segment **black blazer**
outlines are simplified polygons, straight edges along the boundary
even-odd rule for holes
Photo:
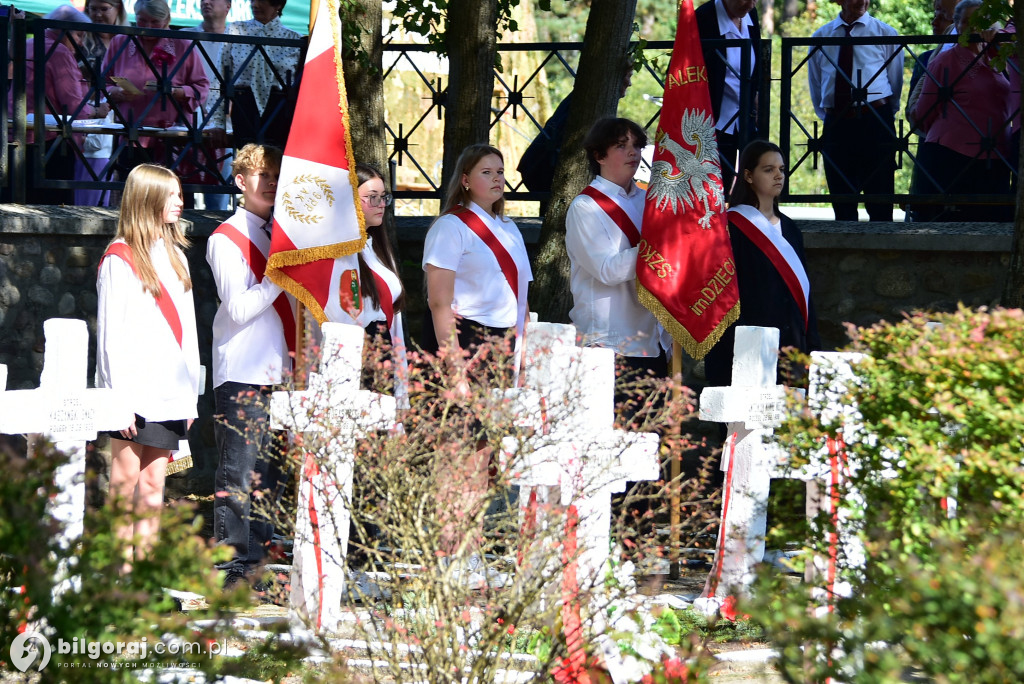
[[[767,256],[740,230],[730,223],[728,229],[734,256],[740,299],[740,314],[737,323],[730,327],[705,358],[705,372],[709,385],[730,385],[731,379],[735,326],[740,325],[778,328],[780,332],[780,348],[793,347],[806,354],[821,349],[822,345],[817,326],[817,318],[812,294],[809,308],[807,329],[800,308],[782,277]],[[806,266],[802,233],[789,216],[780,215],[783,238],[792,245],[801,262]],[[779,363],[780,377],[785,364]]]
[[[702,50],[707,70],[709,88],[714,115],[717,123],[720,113],[726,74],[726,63],[715,48],[707,46],[704,41],[710,39],[722,39],[723,35],[719,31],[715,0],[710,0],[695,10],[698,31],[702,41]],[[748,85],[750,93],[752,125],[751,130],[756,130],[756,112],[753,106],[753,98],[760,82],[760,71],[762,66],[760,62],[760,24],[755,9],[748,14],[753,23],[749,31],[754,50],[754,59],[752,77]]]

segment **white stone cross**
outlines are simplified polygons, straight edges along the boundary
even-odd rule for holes
[[[856,473],[859,464],[849,457],[845,446],[862,438],[861,419],[858,407],[849,400],[848,391],[856,380],[855,366],[866,357],[860,353],[812,352],[809,379],[809,409],[821,422],[840,426],[841,433],[830,436],[827,444],[815,458],[808,470],[818,476],[808,480],[807,514],[812,530],[816,530],[816,515],[826,512],[836,528],[827,532],[829,552],[826,556],[815,556],[806,567],[805,580],[815,587],[814,594],[820,599],[822,611],[838,596],[847,597],[852,594],[851,574],[860,572],[865,562],[864,546],[859,536],[860,526],[851,514],[851,504],[863,504],[862,495],[849,484],[850,476]],[[884,477],[895,476],[895,472],[879,474]]]
[[[308,435],[309,441],[300,479],[292,570],[289,615],[293,625],[313,624],[317,630],[336,631],[343,617],[341,604],[346,591],[345,558],[348,542],[353,465],[356,441],[370,431],[392,429],[395,423],[396,399],[360,389],[364,330],[360,326],[326,322],[322,327],[323,335],[319,373],[310,373],[307,390],[274,392],[271,401],[271,427]]]
[[[525,390],[510,390],[507,396],[514,401],[516,413],[535,429],[535,435],[523,441],[508,437],[502,441],[503,457],[508,460],[513,484],[520,485],[520,513],[525,528],[543,528],[546,521],[537,518],[537,505],[560,503],[564,508],[574,504],[579,516],[578,583],[582,590],[600,583],[610,554],[611,493],[624,491],[627,481],[657,480],[661,475],[658,457],[659,437],[652,433],[633,433],[614,429],[614,352],[610,349],[575,347],[576,332],[574,326],[549,323],[531,323],[527,329],[524,357]]]
[[[753,581],[755,565],[763,560],[767,502],[771,478],[781,473],[788,459],[777,445],[764,443],[781,420],[785,404],[785,387],[776,383],[780,331],[775,328],[738,326],[736,330],[731,387],[705,387],[700,396],[700,419],[727,423],[727,439],[723,449],[722,468],[726,473],[723,491],[722,516],[714,561],[702,594],[694,603],[695,609],[712,615],[728,603],[734,591],[745,589]]]
[[[128,405],[115,390],[107,388],[87,389],[87,375],[89,336],[86,321],[71,319],[50,319],[44,322],[44,364],[38,389],[6,391],[7,367],[0,365],[0,434],[39,434],[48,436],[54,443],[54,447],[68,455],[69,461],[55,472],[55,483],[59,492],[52,504],[53,517],[65,525],[61,541],[66,546],[83,534],[85,507],[85,442],[97,439],[98,431],[119,430],[130,424],[134,416]]]

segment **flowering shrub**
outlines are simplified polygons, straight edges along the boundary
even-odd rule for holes
[[[858,409],[859,435],[843,434],[843,425],[825,420],[822,424],[809,412],[792,418],[780,433],[782,442],[792,444],[798,466],[818,455],[828,439],[836,437],[850,464],[847,485],[836,496],[850,511],[849,523],[861,532],[866,560],[862,567],[838,553],[839,574],[853,584],[850,597],[828,597],[827,610],[808,613],[808,605],[819,605],[820,597],[768,577],[759,588],[750,611],[765,624],[781,652],[780,666],[788,681],[820,681],[832,676],[848,682],[895,681],[910,671],[933,681],[958,682],[1024,681],[1024,642],[1021,638],[1024,553],[1020,541],[1024,526],[1024,354],[1024,314],[1019,310],[963,310],[950,314],[913,316],[898,324],[883,324],[857,331],[854,349],[868,355],[857,367],[857,381],[845,401]],[[808,556],[827,557],[834,521],[827,515],[815,521],[814,534],[806,540]]]
[[[513,483],[519,475],[517,462],[498,456],[513,445],[521,451],[547,445],[543,424],[556,425],[570,405],[543,405],[543,416],[527,415],[513,396],[511,355],[504,341],[493,340],[471,358],[463,354],[439,358],[410,352],[409,409],[400,413],[401,430],[372,430],[356,443],[353,498],[346,502],[353,516],[347,563],[353,600],[364,604],[356,628],[371,645],[376,677],[404,681],[426,677],[434,681],[494,681],[510,670],[542,671],[559,681],[581,681],[607,664],[600,646],[605,638],[617,643],[617,624],[662,624],[636,596],[631,559],[651,559],[668,555],[659,532],[668,525],[667,503],[674,488],[684,502],[680,538],[690,547],[718,512],[699,482],[654,481],[631,486],[613,512],[611,538],[617,542],[606,581],[590,582],[582,568],[585,549],[576,545],[577,533],[592,522],[576,512],[577,500],[564,501],[557,486],[520,501]],[[642,398],[629,429],[662,434],[662,459],[688,446],[678,427],[693,410],[688,393],[673,401],[669,382],[637,381],[636,394]],[[676,649],[654,631],[621,641],[620,656],[637,661],[635,681],[675,658],[688,656],[689,643]],[[296,460],[320,453],[347,428],[345,421],[325,414],[316,418],[329,428],[321,433],[306,433],[291,458]],[[365,381],[370,387],[389,388],[394,370],[387,348],[366,351],[363,366],[373,371]],[[336,466],[318,455],[320,472],[331,474]]]
[[[8,657],[14,637],[25,630],[40,632],[51,642],[52,658],[41,672],[42,681],[108,682],[136,681],[144,669],[186,665],[189,673],[203,672],[209,681],[221,674],[248,674],[250,664],[266,657],[286,667],[297,665],[304,651],[283,647],[273,639],[253,646],[244,658],[228,658],[195,649],[187,653],[168,648],[161,654],[154,646],[159,643],[225,644],[235,636],[227,618],[249,604],[244,592],[223,593],[214,564],[224,554],[205,543],[200,535],[202,524],[190,506],[166,507],[161,516],[160,543],[153,546],[147,559],[136,561],[129,575],[120,576],[125,542],[112,532],[128,515],[115,504],[86,513],[84,536],[65,547],[58,542],[63,526],[50,514],[49,504],[56,492],[53,474],[68,459],[45,443],[37,443],[31,457],[0,448],[4,474],[0,483],[0,672],[17,672]],[[164,587],[205,595],[207,608],[182,613]],[[57,639],[106,647],[103,651],[59,653]],[[115,654],[107,649],[117,642],[148,645],[145,652]],[[27,672],[36,671],[39,660]]]

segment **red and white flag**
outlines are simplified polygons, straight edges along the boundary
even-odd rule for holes
[[[283,158],[274,214],[274,222],[266,275],[304,304],[320,323],[327,321],[352,323],[351,308],[360,305],[357,254],[364,246],[366,238],[364,219],[356,190],[358,186],[352,152],[340,47],[341,31],[337,0],[323,0],[325,6],[317,14],[311,34],[295,112]]]
[[[665,83],[665,90],[643,220],[637,267],[637,296],[685,350],[695,359],[702,359],[739,315],[739,293],[727,225],[714,118],[692,0],[682,0],[673,51]]]

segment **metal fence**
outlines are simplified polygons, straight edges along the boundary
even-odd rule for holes
[[[24,203],[27,187],[45,190],[91,189],[114,190],[121,188],[124,168],[149,158],[166,164],[182,174],[186,193],[232,193],[233,186],[222,180],[217,168],[231,145],[219,137],[217,118],[205,122],[198,112],[185,111],[172,94],[181,61],[193,52],[214,73],[205,112],[219,112],[238,95],[237,77],[251,61],[272,63],[266,49],[273,46],[300,48],[304,42],[65,23],[36,19],[27,31],[25,22],[0,16],[0,30],[9,37],[2,48],[9,70],[0,79],[2,91],[1,141],[9,152],[0,162],[5,199]],[[818,204],[859,201],[905,205],[934,220],[954,216],[964,220],[963,207],[1012,210],[1011,184],[1017,180],[1016,138],[1004,139],[1006,131],[1019,136],[1019,71],[1016,63],[1009,64],[1011,105],[999,116],[975,121],[965,100],[972,95],[973,76],[988,67],[980,56],[961,71],[923,75],[935,101],[924,118],[963,119],[963,135],[977,139],[977,152],[951,172],[949,158],[919,151],[920,124],[916,127],[902,116],[910,89],[901,90],[890,134],[882,142],[892,150],[893,189],[879,194],[848,172],[829,144],[827,127],[816,116],[807,91],[807,73],[811,60],[824,60],[836,67],[835,51],[839,45],[889,45],[904,63],[905,84],[926,49],[953,42],[955,38],[907,36],[889,38],[785,38],[775,42],[777,71],[773,73],[773,41],[761,41],[762,80],[754,85],[754,102],[742,102],[741,111],[757,110],[753,121],[741,115],[738,134],[741,143],[755,136],[777,139],[789,159],[789,174],[783,202]],[[403,102],[401,111],[390,107],[385,118],[392,175],[401,179],[394,195],[408,201],[439,198],[441,144],[447,93],[442,75],[447,66],[424,45],[385,45],[384,72],[387,102]],[[507,150],[502,140],[517,140],[520,148],[543,133],[548,114],[571,89],[582,43],[499,44],[502,69],[496,71],[490,141]],[[88,57],[84,43],[98,33],[130,36],[122,48],[140,50],[143,38],[174,38],[184,47],[176,62],[158,64],[147,58],[153,77],[144,107],[127,113],[114,103],[113,122],[97,123],[81,115],[103,101],[110,85],[110,67]],[[69,40],[81,65],[87,93],[74,107],[56,107],[46,96],[46,64],[55,52],[38,39],[31,43],[35,72],[31,92],[26,91],[25,70],[9,66],[24,64],[29,37],[42,37],[46,30]],[[47,175],[48,166],[61,155],[82,163],[86,133],[111,135],[115,141],[109,161],[78,180]],[[653,133],[659,117],[665,59],[636,73],[632,87],[645,93],[638,110],[635,97],[630,114]],[[205,43],[248,44],[247,58],[235,73],[223,73]],[[514,171],[508,174],[507,197],[511,200],[545,200],[547,193],[528,190]],[[274,87],[287,94],[275,106],[293,102],[300,74],[274,70]],[[881,74],[855,74],[854,94],[865,101]],[[141,121],[154,112],[165,112],[175,126],[159,130]],[[718,58],[725,59],[726,49],[748,45],[747,41],[707,41]],[[845,117],[878,117],[873,108],[856,105]],[[671,42],[648,43],[648,54],[671,51]],[[980,188],[967,182],[982,177],[1003,179]],[[750,50],[742,50],[743,73],[749,73]],[[845,192],[833,187],[836,177],[845,182]],[[251,138],[262,142],[266,126]],[[829,184],[825,170],[833,171]]]
[[[227,138],[224,131],[231,129],[226,106],[248,87],[238,82],[248,67],[262,61],[270,66],[270,89],[284,96],[273,98],[257,123],[250,125],[250,140],[262,143],[278,118],[289,117],[288,106],[294,102],[301,71],[301,58],[295,71],[275,65],[266,51],[271,47],[291,48],[300,56],[306,41],[93,25],[35,19],[29,35],[24,21],[0,17],[0,28],[11,40],[3,42],[9,68],[0,79],[0,94],[3,98],[2,131],[4,148],[3,189],[6,200],[23,203],[34,193],[79,190],[120,190],[127,170],[136,164],[150,161],[164,164],[180,175],[186,193],[234,193],[234,185],[223,180],[220,169],[231,145],[250,141]],[[129,103],[108,101],[112,86],[131,88],[113,74],[115,61],[131,52],[147,83]],[[55,69],[67,53],[69,48],[81,71],[81,87],[70,97],[56,85]],[[233,73],[222,70],[220,62],[212,57],[210,44],[245,45],[244,57]],[[100,40],[100,34],[126,37],[115,50],[113,41],[106,60],[90,57],[89,42]],[[89,164],[86,147],[91,136],[101,137],[110,150],[100,164]],[[144,41],[170,38],[170,55],[143,50]],[[105,119],[94,118],[92,113],[105,104],[111,112]],[[194,99],[202,91],[201,105],[177,98],[174,93]],[[66,172],[75,165],[81,170],[76,181]],[[195,79],[198,63],[204,75]],[[239,108],[229,117],[237,122]],[[195,73],[185,73],[189,65]]]
[[[1015,186],[1017,181],[1020,116],[1020,65],[1011,59],[1003,73],[997,74],[987,64],[996,49],[993,45],[970,57],[964,48],[956,48],[957,37],[901,36],[876,38],[782,38],[777,111],[779,112],[778,139],[790,162],[786,188],[782,200],[791,203],[854,202],[903,205],[915,220],[1012,220]],[[823,122],[807,89],[812,60],[837,70],[837,53],[840,45],[892,46],[891,57],[874,73],[855,72],[851,84],[854,102],[840,111],[827,113]],[[849,171],[848,156],[836,153],[837,145],[830,139],[828,122],[835,126],[835,119],[883,120],[889,104],[895,104],[896,113],[889,131],[880,137],[842,141],[847,147],[861,146],[857,152],[863,158],[873,154],[880,158],[878,147],[888,153],[892,169],[879,171],[896,177],[890,192],[872,192],[871,182]],[[886,107],[874,107],[866,103],[881,90],[880,81],[890,60],[903,59],[904,85],[896,103],[887,103]],[[907,118],[911,84],[918,80],[929,104],[918,109],[917,119]],[[948,67],[951,60],[943,58],[944,66],[932,62],[931,71],[925,63],[948,50],[958,50],[955,68]],[[997,36],[995,42],[1012,40],[1012,36]],[[886,127],[870,127],[877,133]],[[991,87],[982,89],[980,83],[988,83]]]

